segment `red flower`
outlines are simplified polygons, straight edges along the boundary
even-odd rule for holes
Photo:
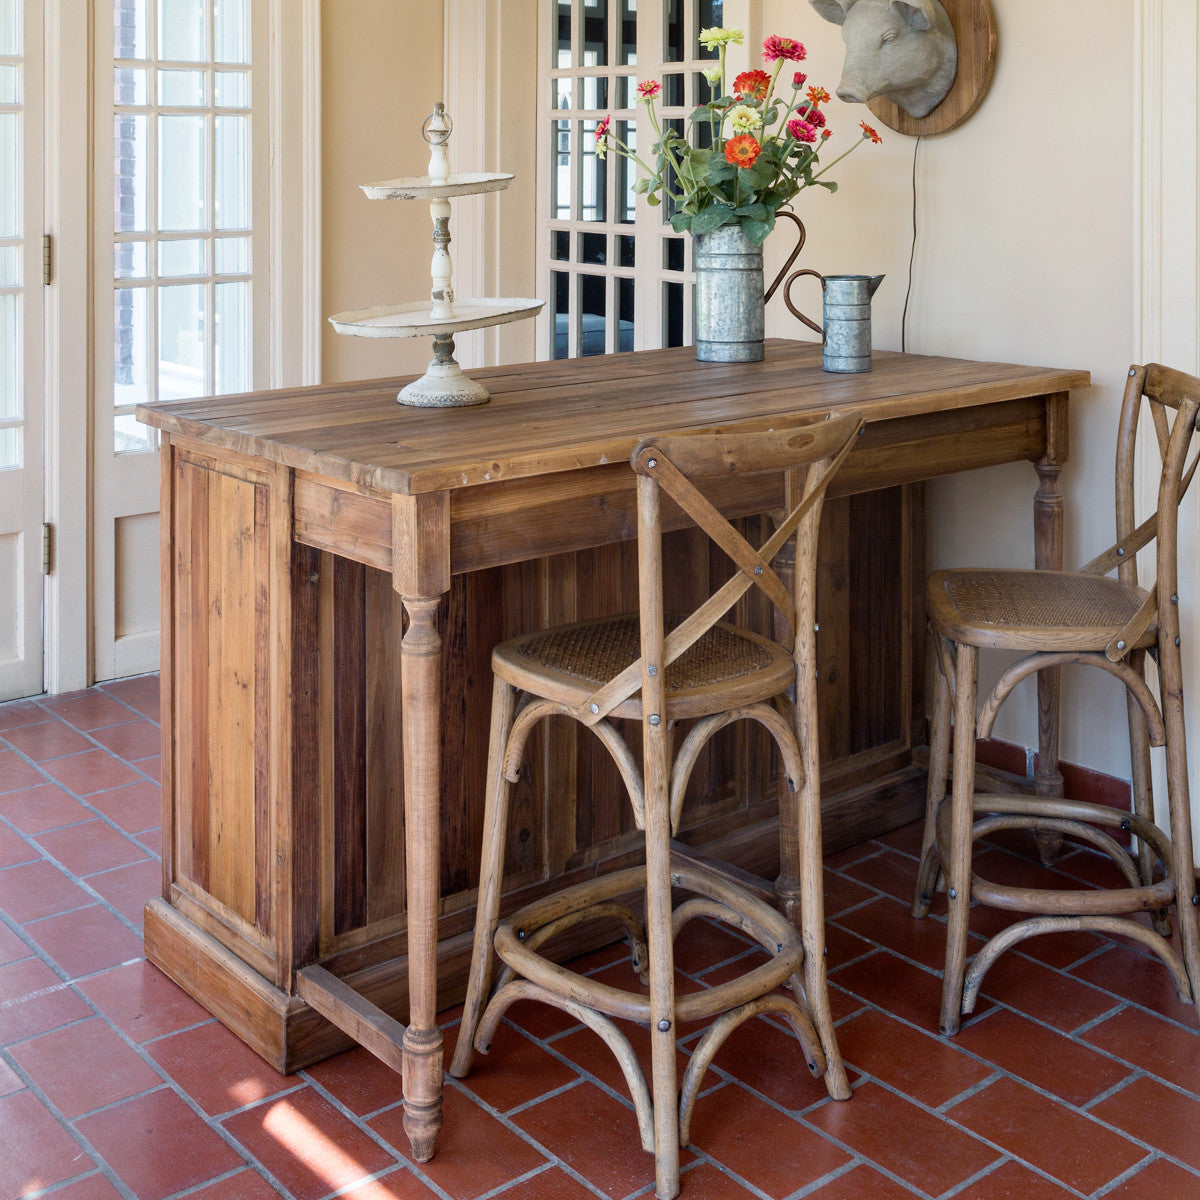
[[[833,132],[830,128],[826,128],[822,130],[821,135],[822,140],[826,140],[832,136]]]
[[[807,75],[803,72],[794,72],[793,79],[793,87],[797,89],[803,86],[807,79]]]
[[[776,35],[771,35],[763,41],[763,58],[767,63],[782,59],[795,62],[803,61],[806,57],[806,51],[804,46],[796,40]]]
[[[752,166],[758,158],[762,148],[757,139],[748,133],[732,137],[725,146],[725,157],[727,162],[739,168],[747,168]]]
[[[654,80],[649,80],[637,84],[637,92],[640,99],[649,99],[658,95],[661,91],[661,83]]]
[[[595,132],[595,138],[597,142],[601,141],[607,134],[611,121],[611,114],[607,114],[604,118],[597,126]]]
[[[817,132],[814,126],[799,116],[787,122],[787,127],[793,138],[800,142],[812,143],[816,141]]]
[[[864,122],[860,121],[860,127],[862,128],[864,138],[869,138],[873,143],[877,144],[881,143],[882,139],[876,130]]]
[[[739,97],[749,99],[765,99],[769,91],[771,80],[770,75],[760,69],[755,69],[738,74],[733,83],[733,90]]]
[[[815,85],[809,87],[806,93],[806,97],[810,104],[815,106],[830,101],[830,94],[823,88]]]
[[[812,125],[818,128],[824,128],[827,120],[825,113],[814,105],[810,105],[807,110],[803,113],[803,120]]]

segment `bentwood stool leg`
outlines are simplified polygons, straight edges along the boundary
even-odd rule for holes
[[[956,649],[955,664],[954,744],[949,861],[944,863],[948,898],[948,924],[941,1013],[941,1031],[946,1034],[956,1033],[960,1025],[968,942],[971,893],[971,859],[974,813],[976,705],[978,649],[966,644],[959,644]]]
[[[950,682],[946,675],[947,665],[939,661],[935,688],[934,709],[931,729],[925,819],[919,873],[910,912],[915,918],[922,918],[928,915],[942,870],[936,842],[936,832],[938,811],[947,794],[950,732],[952,719]]]
[[[503,878],[509,803],[512,785],[503,774],[503,760],[513,722],[516,690],[496,675],[494,679],[485,804],[482,857],[471,971],[455,1053],[449,1071],[457,1078],[469,1074],[474,1056],[474,1038],[490,991],[493,967],[493,941],[498,919]]]

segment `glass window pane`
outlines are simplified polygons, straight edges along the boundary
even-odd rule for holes
[[[583,148],[580,157],[580,206],[579,219],[590,222],[607,220],[607,159],[600,158],[595,151],[595,132],[598,122],[586,121],[579,124],[579,139],[577,144]]]
[[[220,62],[249,63],[249,0],[214,0],[214,61]]]
[[[619,235],[617,239],[619,260],[619,265],[623,267],[632,268],[636,266],[636,240],[633,236]]]
[[[663,285],[663,344],[667,347],[683,346],[683,283],[670,282]]]
[[[569,320],[569,289],[570,275],[565,272],[552,272],[551,277],[554,296],[554,308],[553,312],[554,322],[554,341],[553,358],[558,359],[567,358],[569,353],[569,340],[568,336]]]
[[[663,244],[663,265],[666,270],[676,272],[681,272],[685,270],[685,240],[681,238],[665,238]]]
[[[605,265],[607,260],[607,235],[600,233],[584,233],[579,236],[579,251],[578,262],[598,265]]]
[[[205,73],[201,71],[162,69],[158,72],[159,104],[166,106],[197,107],[205,105]]]
[[[570,210],[570,121],[561,120],[554,123],[553,142],[554,170],[552,187],[554,192],[553,198],[554,216],[558,219],[569,219],[571,215]]]
[[[202,239],[163,240],[159,245],[159,275],[167,276],[199,275],[205,270],[205,243]]]
[[[197,230],[206,228],[206,117],[199,115],[164,115],[159,118],[159,229],[171,231]]]
[[[21,414],[21,400],[20,389],[22,360],[21,311],[21,296],[14,294],[0,295],[0,420],[18,418]]]
[[[114,58],[122,60],[147,58],[147,0],[114,0]]]
[[[620,76],[615,81],[615,87],[614,108],[627,110],[636,109],[638,102],[636,90],[638,80],[633,76]]]
[[[663,62],[678,62],[684,60],[684,11],[683,0],[669,0],[666,9],[664,32],[664,45]]]
[[[144,425],[132,414],[118,414],[114,420],[114,450],[117,454],[143,452],[157,448],[154,430]]]
[[[607,64],[608,28],[608,0],[585,0],[582,11],[583,19],[583,29],[582,66],[601,66]]]
[[[114,120],[114,228],[116,232],[143,232],[148,230],[148,172],[149,168],[148,117],[144,115],[116,114]]]
[[[685,103],[684,86],[684,76],[680,74],[667,74],[662,81],[663,87],[662,102],[665,107],[683,107]]]
[[[215,352],[215,377],[214,390],[216,394],[247,391],[251,388],[250,335],[250,282],[245,282],[216,283],[214,332]]]
[[[0,470],[22,466],[21,458],[20,429],[15,427],[0,428]]]
[[[617,350],[622,351],[631,351],[634,347],[634,296],[635,282],[633,278],[623,277],[616,280],[618,299],[618,339]]]
[[[571,0],[559,0],[557,16],[557,33],[554,66],[567,67],[573,65],[571,59],[571,35],[572,7]]]
[[[145,278],[148,273],[148,243],[141,241],[122,241],[114,244],[114,278]]]
[[[200,61],[206,58],[205,0],[158,0],[159,57],[164,60],[189,61]]]
[[[249,116],[218,115],[215,119],[215,229],[246,229],[250,223],[249,180],[250,172],[249,149]]]
[[[163,286],[159,289],[158,374],[158,400],[170,400],[192,398],[206,394],[205,373],[205,285],[201,284]]]
[[[606,109],[608,105],[608,82],[606,78],[586,77],[582,81],[582,107],[586,109]]]
[[[17,245],[5,245],[0,247],[0,287],[8,287],[21,286],[21,248]]]
[[[570,256],[570,234],[566,231],[555,231],[551,233],[552,247],[552,258],[558,261],[568,261]]]
[[[22,5],[19,0],[0,0],[0,55],[19,56],[23,54]]]
[[[114,104],[120,106],[145,106],[148,102],[147,69],[119,67],[114,69]]]
[[[637,65],[637,0],[619,0],[620,37],[618,51],[618,62],[622,65]]]
[[[0,113],[0,237],[20,237],[22,233],[21,146],[22,119],[20,113]]]
[[[581,275],[580,280],[580,293],[581,327],[580,354],[585,356],[605,353],[606,309],[606,280],[603,276]]]
[[[215,272],[220,275],[248,273],[251,269],[250,238],[216,238],[215,245]]]
[[[114,292],[114,405],[121,406],[145,402],[151,399],[148,388],[148,350],[149,340],[147,290],[143,288],[116,288]]]
[[[249,73],[242,71],[217,71],[214,75],[214,103],[217,107],[236,108],[249,107]]]
[[[0,104],[17,104],[21,102],[21,67],[17,64],[0,64]]]
[[[617,223],[634,224],[636,217],[636,205],[637,197],[633,189],[637,179],[637,166],[626,157],[613,155],[609,158],[614,164],[616,199],[616,219]],[[618,121],[615,126],[616,137],[636,152],[637,143],[636,126],[633,122]]]

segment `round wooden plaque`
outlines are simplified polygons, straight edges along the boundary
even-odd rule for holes
[[[965,121],[979,106],[989,86],[995,61],[997,40],[990,0],[941,0],[954,29],[957,45],[957,74],[949,92],[939,105],[923,118],[914,118],[898,106],[881,96],[869,102],[868,107],[881,122],[895,131],[912,136],[929,136],[947,132]]]

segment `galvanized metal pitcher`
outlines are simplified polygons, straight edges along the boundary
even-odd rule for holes
[[[753,243],[738,225],[727,225],[712,232],[695,236],[696,293],[695,298],[695,347],[698,361],[741,362],[761,361],[764,356],[764,299],[762,246]]]
[[[789,278],[785,292],[785,302],[792,313],[805,324],[823,337],[823,369],[828,372],[855,373],[871,371],[871,299],[885,276],[845,275],[822,275],[813,269],[802,269]],[[823,292],[823,327],[812,321],[796,308],[790,298],[790,285],[802,275],[812,275],[821,281]]]

